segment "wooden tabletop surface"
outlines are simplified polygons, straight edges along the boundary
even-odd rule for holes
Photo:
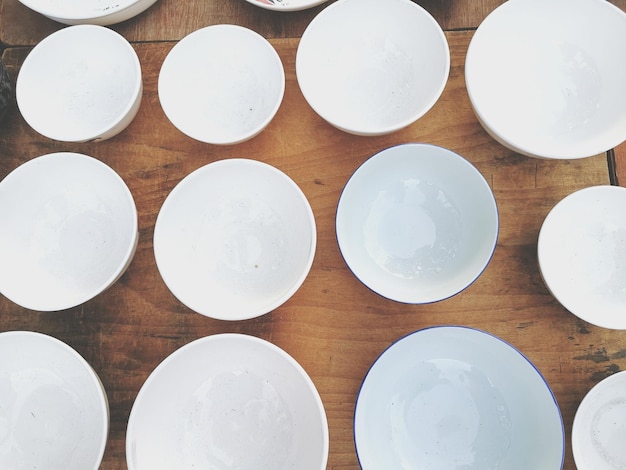
[[[463,69],[468,44],[478,23],[502,0],[426,0],[418,2],[430,11],[446,31],[451,51],[451,71],[446,89],[434,108],[415,124],[402,131],[382,137],[356,137],[334,129],[318,117],[305,102],[296,82],[294,67],[298,39],[307,24],[323,6],[302,12],[282,13],[267,11],[240,0],[162,0],[137,18],[112,27],[132,42],[140,58],[144,76],[143,102],[136,118],[124,132],[105,142],[69,145],[43,138],[27,126],[15,105],[0,128],[0,180],[21,164],[37,156],[56,151],[74,151],[94,156],[111,166],[123,177],[134,195],[139,214],[140,245],[128,270],[112,288],[81,306],[57,313],[34,312],[20,307],[0,295],[0,330],[33,330],[56,336],[80,352],[98,373],[106,389],[111,409],[111,429],[102,469],[125,469],[125,427],[134,398],[151,371],[171,352],[197,338],[223,332],[241,332],[269,340],[293,356],[309,374],[318,389],[328,414],[330,438],[329,469],[359,469],[354,446],[352,424],[356,395],[369,366],[386,347],[407,333],[433,325],[463,325],[478,328],[499,336],[521,350],[537,366],[553,389],[563,415],[567,447],[564,469],[575,469],[570,444],[573,416],[581,400],[593,385],[615,372],[626,369],[626,333],[592,326],[566,311],[546,290],[538,269],[536,254],[538,232],[545,215],[559,200],[577,189],[600,184],[619,183],[624,149],[581,160],[557,161],[526,158],[502,147],[485,133],[473,114],[464,84]],[[308,197],[317,220],[318,244],[312,270],[300,290],[284,305],[257,319],[234,322],[216,321],[189,310],[170,293],[156,269],[152,242],[155,220],[166,195],[184,176],[207,163],[233,157],[251,158],[273,164],[294,179]],[[409,142],[427,142],[448,148],[467,158],[481,171],[494,191],[500,214],[500,233],[494,256],[484,273],[470,287],[450,299],[427,305],[406,305],[384,299],[361,284],[344,263],[335,240],[335,210],[341,190],[355,169],[373,154],[389,146]],[[237,23],[263,33],[277,49],[286,69],[286,89],[283,104],[268,129],[247,143],[222,147],[196,142],[173,128],[159,105],[156,86],[160,65],[177,40],[197,28],[216,23]],[[4,46],[3,59],[14,81],[21,64],[33,45],[61,26],[28,10],[15,0],[0,0],[0,40]],[[617,0],[613,2],[626,10],[626,0]]]

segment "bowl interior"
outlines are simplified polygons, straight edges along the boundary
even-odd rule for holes
[[[494,250],[498,232],[497,206],[491,190],[484,178],[468,161],[447,149],[426,144],[404,144],[384,150],[372,157],[357,169],[344,188],[338,204],[336,226],[338,242],[345,261],[357,277],[369,288],[390,299],[410,303],[425,303],[444,299],[461,291],[478,277],[489,261]]]
[[[251,336],[236,334],[220,334],[199,339],[177,350],[155,369],[140,391],[131,411],[127,432],[127,459],[130,470],[162,468],[237,468],[241,470],[291,468],[307,470],[325,470],[328,453],[328,427],[324,408],[314,384],[299,364],[285,352],[271,343]]]
[[[298,11],[311,8],[326,2],[327,0],[246,0],[250,3],[265,9],[280,11]]]
[[[119,34],[105,27],[90,25],[69,26],[52,34],[36,45],[26,58],[17,78],[16,95],[18,106],[24,118],[33,129],[46,137],[60,141],[79,142],[100,139],[120,131],[129,124],[127,117],[137,109],[137,102],[141,100],[142,80],[139,60],[132,46]]]
[[[156,2],[158,0],[57,0],[53,1],[47,0],[18,0],[23,4],[33,10],[43,15],[58,21],[68,24],[80,24],[84,23],[106,25],[125,20],[143,11]]]
[[[464,468],[473,469],[504,468],[515,470],[534,468],[561,468],[564,454],[564,431],[559,408],[548,385],[535,367],[516,349],[499,339],[481,331],[460,327],[436,327],[415,332],[397,341],[380,356],[366,375],[356,403],[354,429],[358,457],[363,470],[387,468]]]
[[[71,153],[56,153],[42,156],[29,161],[11,172],[0,184],[0,256],[0,292],[15,303],[32,310],[51,311],[66,309],[86,302],[109,287],[125,270],[133,256],[137,242],[137,212],[131,193],[121,178],[108,166],[92,157]]]
[[[69,470],[98,470],[106,446],[109,422],[107,397],[98,377],[86,361],[74,350],[57,339],[38,333],[22,331],[0,332],[0,357],[12,359],[0,361],[0,419],[3,424],[2,445],[0,452],[0,468],[61,468]]]
[[[626,210],[626,188],[606,185],[585,188],[569,195],[555,205],[543,222],[538,239],[538,256],[540,269],[547,287],[559,302],[571,312],[589,323],[608,328],[626,329],[626,293],[623,287],[626,282],[626,221],[623,216]]]
[[[626,14],[610,3],[600,0],[559,0],[548,2],[537,0],[512,0],[505,3],[490,14],[479,27],[472,40],[466,58],[466,82],[471,101],[481,122],[494,137],[509,148],[527,155],[549,158],[583,158],[601,153],[623,142],[626,137],[626,64],[623,58],[626,53]]]
[[[357,134],[373,135],[389,133],[409,125],[428,111],[440,96],[447,81],[450,63],[448,44],[442,29],[427,11],[409,0],[395,0],[383,2],[376,0],[340,0],[327,7],[313,19],[303,34],[297,50],[296,69],[298,82],[307,101],[320,116],[340,129]]]
[[[178,42],[164,60],[158,82],[158,91],[160,102],[167,117],[180,131],[197,140],[215,144],[234,144],[250,139],[263,130],[275,115],[282,101],[285,83],[284,71],[281,60],[273,46],[264,38],[255,32],[243,27],[234,25],[214,25],[195,31]]]
[[[295,182],[279,170],[265,163],[243,159],[228,159],[209,164],[188,175],[170,194],[164,203],[157,219],[154,236],[154,248],[158,268],[165,282],[175,296],[194,311],[211,317],[229,320],[250,318],[267,313],[288,300],[304,281],[311,267],[316,248],[316,228],[312,210],[305,196]]]

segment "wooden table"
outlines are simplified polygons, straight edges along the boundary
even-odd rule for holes
[[[32,312],[0,297],[0,331],[23,329],[48,333],[70,344],[93,365],[107,390],[111,412],[111,429],[102,469],[125,469],[125,429],[131,406],[146,377],[171,352],[197,338],[221,332],[241,332],[270,340],[293,356],[312,377],[326,407],[330,433],[329,469],[358,469],[352,431],[353,410],[359,386],[370,365],[387,346],[409,332],[433,325],[459,324],[483,329],[512,343],[533,361],[552,387],[562,411],[568,445],[564,469],[575,469],[570,444],[573,416],[581,399],[596,382],[626,367],[626,333],[591,326],[563,309],[547,291],[538,272],[536,249],[538,231],[546,214],[557,201],[580,187],[620,182],[623,150],[581,160],[555,161],[526,158],[501,147],[483,131],[472,111],[463,80],[464,57],[475,27],[501,0],[425,0],[421,2],[445,28],[450,47],[452,64],[449,81],[441,99],[427,115],[405,130],[387,136],[371,138],[350,136],[333,128],[320,119],[304,101],[295,79],[294,64],[299,35],[321,7],[298,13],[269,12],[240,0],[162,0],[137,18],[112,27],[132,41],[142,64],[145,90],[139,115],[123,133],[106,142],[81,144],[58,143],[42,137],[28,127],[15,107],[0,129],[0,179],[21,164],[37,156],[56,151],[76,151],[97,157],[119,172],[132,191],[138,208],[140,237],[137,253],[126,274],[108,291],[81,306],[57,313]],[[254,158],[274,165],[295,179],[310,200],[318,225],[318,248],[312,269],[302,288],[285,305],[258,319],[236,322],[215,321],[189,310],[172,296],[156,270],[152,242],[155,219],[168,192],[188,173],[212,161],[234,157]],[[354,170],[371,155],[388,146],[408,142],[426,142],[450,148],[473,162],[491,184],[499,207],[501,226],[495,255],[483,275],[465,291],[445,301],[424,305],[406,305],[389,301],[371,292],[354,277],[340,256],[334,232],[335,209],[342,188]],[[262,134],[245,144],[221,147],[196,142],[177,131],[166,118],[159,104],[156,86],[160,66],[177,39],[200,27],[223,22],[247,25],[269,38],[284,62],[287,82],[284,101],[274,121]],[[0,39],[5,47],[3,58],[14,80],[24,58],[36,42],[61,26],[26,9],[15,0],[0,0]],[[626,0],[615,0],[619,6],[626,9]]]

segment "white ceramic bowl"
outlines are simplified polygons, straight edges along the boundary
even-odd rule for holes
[[[95,470],[99,468],[106,447],[109,425],[109,413],[106,393],[96,373],[80,354],[66,344],[50,336],[28,331],[0,332],[0,422],[2,426],[0,453],[0,467],[4,469],[36,469]]]
[[[339,0],[327,7],[313,19],[304,32],[297,49],[296,66],[297,80],[307,102],[322,118],[341,130],[358,135],[376,135],[387,134],[409,126],[432,108],[442,93],[449,75],[450,57],[447,40],[440,26],[428,12],[411,0]]]
[[[547,288],[566,309],[583,320],[598,326],[614,329],[626,329],[626,262],[626,188],[606,185],[585,188],[568,195],[553,207],[543,222],[538,239],[538,257],[540,270]]]
[[[285,78],[282,62],[276,51],[268,41],[257,33],[241,26],[224,24],[205,27],[191,33],[174,46],[165,59],[160,72],[158,83],[158,94],[164,112],[173,125],[186,135],[200,141],[213,144],[234,144],[248,140],[260,133],[271,121],[279,109],[284,94]]]
[[[317,238],[313,212],[303,192],[285,173],[265,163],[243,159],[227,159],[208,164],[185,177],[172,191],[164,202],[157,219],[154,234],[154,249],[158,269],[171,292],[183,303],[193,310],[206,316],[226,320],[241,320],[256,317],[269,312],[286,302],[299,288],[308,274],[314,258]]]
[[[85,24],[108,25],[122,22],[140,14],[154,4],[158,0],[18,0],[24,5],[37,12],[55,21],[70,25]]]
[[[77,306],[91,299],[112,285],[124,272],[132,260],[138,241],[137,211],[132,195],[123,180],[109,167],[95,158],[73,153],[53,153],[30,160],[11,172],[0,183],[0,276],[0,293],[23,307],[40,311],[57,311]]]
[[[342,254],[348,266],[365,285],[382,296],[404,303],[426,303],[445,299],[463,290],[479,276],[488,264],[495,248],[498,232],[498,211],[492,191],[483,176],[470,162],[449,150],[437,146],[422,144],[404,144],[384,150],[370,158],[358,168],[346,184],[339,201],[336,219],[337,240]]]
[[[626,397],[626,370],[607,377],[597,384],[589,391],[580,404],[574,418],[572,433],[572,446],[575,462],[578,470],[618,470],[626,468]]]
[[[50,35],[36,45],[26,58],[19,72],[16,83],[16,97],[18,106],[26,122],[36,131],[44,136],[58,141],[79,142],[105,140],[118,134],[130,124],[136,115],[141,104],[143,84],[140,65],[136,52],[127,40],[109,28],[93,25],[79,25],[64,28]]]
[[[528,156],[558,159],[573,159],[596,155],[616,146],[626,139],[626,29],[626,14],[617,7],[604,0],[509,0],[493,11],[478,28],[471,41],[466,59],[465,73],[467,90],[478,119],[494,138],[509,149]]]
[[[249,3],[266,9],[278,11],[298,11],[314,7],[329,1],[327,0],[247,0]]]
[[[367,373],[357,398],[354,425],[355,440],[358,457],[363,470],[373,470],[399,468],[484,470],[488,469],[527,470],[531,469],[558,470],[562,468],[564,456],[564,430],[559,408],[548,384],[531,362],[511,345],[496,337],[481,331],[462,327],[446,326],[417,331],[399,340],[382,353]]]
[[[219,334],[198,339],[180,348],[164,360],[152,373],[142,387],[131,410],[126,437],[126,453],[129,470],[152,470],[156,468],[235,468],[241,470],[274,469],[325,470],[329,447],[328,424],[322,401],[313,383],[303,368],[286,352],[269,342],[252,336],[237,334]]]

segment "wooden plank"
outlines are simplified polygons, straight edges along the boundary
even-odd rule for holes
[[[106,142],[70,145],[45,139],[28,127],[15,107],[0,130],[0,179],[23,162],[53,151],[77,151],[97,157],[115,169],[129,185],[139,209],[140,238],[137,253],[126,274],[108,291],[81,306],[59,313],[30,312],[0,297],[0,331],[19,329],[40,331],[62,339],[83,354],[102,378],[111,405],[111,431],[102,469],[125,469],[125,432],[128,416],[137,392],[155,366],[171,352],[198,337],[223,332],[241,332],[267,339],[289,352],[309,372],[325,403],[330,429],[329,469],[359,469],[352,434],[353,409],[361,381],[373,361],[389,344],[411,331],[433,325],[460,324],[483,329],[512,343],[533,361],[552,387],[562,411],[566,432],[566,470],[575,470],[569,441],[574,414],[581,399],[596,382],[618,370],[626,369],[626,338],[622,333],[595,327],[576,318],[556,302],[543,285],[536,261],[536,240],[543,218],[555,203],[578,188],[609,182],[606,155],[572,161],[551,161],[526,158],[501,147],[483,131],[472,112],[463,79],[464,58],[472,32],[448,32],[452,60],[451,75],[443,95],[434,108],[415,124],[393,135],[370,138],[350,136],[329,126],[310,109],[299,90],[294,69],[297,39],[272,39],[286,67],[286,95],[276,118],[262,134],[243,144],[221,147],[195,142],[177,131],[167,120],[158,102],[157,81],[160,65],[175,42],[135,43],[142,64],[145,86],[142,106],[135,120],[122,134]],[[156,216],[168,192],[187,174],[206,163],[231,157],[254,158],[275,165],[296,180],[311,202],[318,228],[318,249],[310,275],[294,297],[272,313],[250,321],[228,323],[208,319],[187,309],[171,295],[158,274],[151,245]],[[405,305],[386,300],[364,287],[350,272],[339,253],[334,230],[335,209],[342,188],[354,170],[371,155],[387,147],[406,142],[426,142],[447,147],[466,157],[482,172],[495,192],[500,214],[500,234],[495,254],[487,269],[467,290],[445,301],[426,305]],[[6,49],[4,58],[14,79],[28,49]]]

